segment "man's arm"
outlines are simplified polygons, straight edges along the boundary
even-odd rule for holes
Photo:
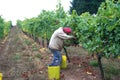
[[[58,34],[58,38],[59,37],[66,40],[67,39],[71,39],[75,37],[70,35],[64,34],[60,33],[62,34]]]

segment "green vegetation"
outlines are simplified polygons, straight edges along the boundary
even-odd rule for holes
[[[98,65],[98,61],[97,60],[93,60],[89,62],[90,65],[96,67],[100,66]]]
[[[29,45],[32,43],[28,40],[26,38],[24,41],[24,44]]]
[[[11,21],[5,22],[3,18],[0,16],[0,39],[1,39],[7,36],[10,31],[11,25],[12,25]]]
[[[40,58],[42,57],[41,54],[36,54],[35,57]]]
[[[3,38],[4,34],[4,25],[3,20],[0,15],[0,39]]]
[[[112,80],[113,77],[119,75],[120,73],[120,69],[117,67],[113,65],[108,64],[110,65],[105,65],[104,68],[105,76],[106,80]]]
[[[21,59],[22,55],[18,53],[17,53],[11,58],[16,61]]]

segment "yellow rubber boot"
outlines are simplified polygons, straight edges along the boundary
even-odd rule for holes
[[[0,80],[2,80],[3,75],[2,74],[1,72],[0,74]]]
[[[62,69],[67,68],[67,59],[65,55],[62,55],[62,57],[61,68],[64,68]]]
[[[57,80],[60,80],[60,66],[48,66],[48,78],[51,80],[55,80],[53,79]]]

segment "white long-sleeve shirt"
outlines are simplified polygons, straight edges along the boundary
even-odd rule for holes
[[[58,28],[56,31],[55,30],[51,37],[49,44],[49,48],[58,50],[62,50],[64,44],[64,40],[70,39],[74,37],[69,35],[68,35],[63,31],[63,27]]]

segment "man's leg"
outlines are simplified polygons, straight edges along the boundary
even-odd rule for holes
[[[53,54],[53,58],[52,63],[48,66],[55,66],[60,65],[62,60],[62,56],[59,50],[55,50],[51,49],[51,51]]]

